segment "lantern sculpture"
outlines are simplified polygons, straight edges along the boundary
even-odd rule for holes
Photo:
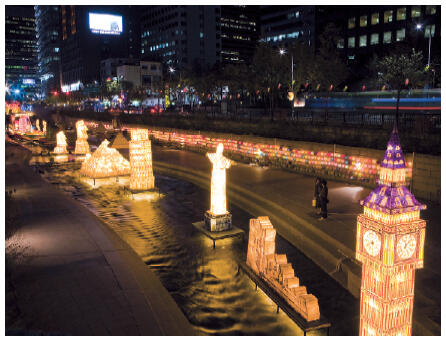
[[[88,137],[87,132],[87,126],[85,125],[83,120],[80,120],[76,122],[77,137],[75,148],[75,154],[86,154],[90,152],[90,150],[89,145],[87,141]]]
[[[362,272],[360,318],[360,335],[399,335],[406,336],[411,335],[414,292],[415,270],[423,267],[423,258],[426,222],[420,218],[420,210],[425,209],[425,205],[417,201],[414,196],[406,187],[406,167],[397,129],[395,123],[379,172],[378,186],[368,197],[360,202],[364,207],[363,214],[358,216],[357,225],[356,259],[362,262]]]
[[[41,132],[39,131],[41,131],[40,126],[40,121],[38,118],[36,121],[36,127],[37,131]]]
[[[66,147],[67,145],[66,139],[65,135],[63,131],[61,131],[57,133],[56,137],[57,141],[57,146],[54,148],[53,153],[56,154],[67,154],[68,152]]]
[[[105,139],[92,155],[87,154],[85,159],[82,164],[80,171],[81,175],[83,175],[94,179],[126,175],[130,174],[130,164],[116,149],[108,147],[109,141]]]
[[[47,128],[47,123],[44,119],[43,121],[43,132],[46,136]]]
[[[149,138],[149,134],[147,129],[131,129],[131,140],[129,143],[130,167],[131,172],[130,181],[130,190],[149,190],[154,188],[154,179],[152,165],[152,159],[151,142]]]
[[[294,270],[291,264],[287,262],[287,256],[284,254],[275,254],[275,245],[276,231],[267,216],[250,219],[249,240],[247,254],[247,265],[272,288],[296,311],[308,321],[312,321],[320,319],[320,312],[317,298],[311,294],[307,294],[307,290],[305,286],[300,285],[299,278],[295,276]]]
[[[26,115],[20,115],[19,118],[19,132],[22,134],[24,134],[31,131],[31,123],[29,117]]]
[[[204,215],[205,228],[210,231],[222,231],[231,229],[232,225],[232,215],[226,210],[226,171],[231,165],[231,161],[223,156],[223,144],[219,143],[216,150],[216,153],[207,153],[206,155],[210,160],[213,165],[211,184],[211,207]]]

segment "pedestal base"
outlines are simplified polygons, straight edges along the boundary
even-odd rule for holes
[[[232,214],[228,213],[221,215],[215,215],[211,213],[207,210],[204,215],[205,230],[206,229],[212,232],[217,232],[229,230],[232,228]]]

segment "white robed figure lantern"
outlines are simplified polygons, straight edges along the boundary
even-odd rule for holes
[[[217,147],[216,153],[207,153],[207,156],[213,165],[211,184],[211,208],[205,214],[205,228],[211,231],[222,231],[231,229],[232,225],[232,215],[227,211],[226,204],[226,171],[231,165],[231,160],[230,160],[223,156],[223,150],[224,148],[221,142]]]
[[[47,127],[47,123],[44,119],[43,121],[43,132],[46,136]]]
[[[57,146],[54,148],[53,153],[56,154],[67,154],[68,152],[66,147],[67,145],[66,139],[65,135],[63,131],[61,131],[57,133],[56,137],[57,141]]]
[[[75,154],[85,154],[90,153],[90,150],[89,145],[87,141],[88,137],[87,132],[87,126],[85,125],[83,120],[80,120],[76,122],[77,137],[75,149]]]

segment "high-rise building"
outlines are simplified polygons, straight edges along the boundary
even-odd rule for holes
[[[42,96],[47,96],[52,92],[60,90],[61,83],[60,82],[60,32],[60,6],[50,5],[45,6],[34,6],[35,14],[37,35],[38,57],[39,72],[41,83]]]
[[[282,6],[264,5],[260,6],[261,14],[260,18],[261,38],[260,40],[274,46],[286,47],[294,42],[298,41],[312,47],[315,45],[315,6],[296,6],[284,5]]]
[[[349,62],[353,65],[364,66],[373,54],[380,56],[386,54],[392,49],[403,45],[423,51],[427,64],[429,52],[429,36],[431,36],[431,57],[439,60],[441,48],[441,39],[440,35],[441,29],[441,6],[429,5],[390,5],[388,6],[317,6],[317,33],[320,34],[328,23],[332,22],[339,28],[341,37],[338,43],[338,48]]]
[[[60,9],[61,37],[61,83],[63,91],[73,91],[78,90],[87,84],[99,83],[101,77],[100,72],[101,61],[110,58],[139,58],[139,31],[137,7],[131,6],[104,6],[90,5],[86,6],[62,5]]]
[[[146,6],[141,18],[141,49],[142,59],[159,61],[173,67],[181,69],[192,66],[199,66],[204,69],[212,68],[216,64],[221,62],[221,51],[220,6],[188,5],[190,6]]]
[[[232,63],[243,63],[250,62],[254,54],[256,46],[260,35],[258,22],[259,20],[259,6],[243,6],[225,5],[221,7],[220,27],[221,25],[221,42],[222,46],[221,51],[221,59],[223,64]]]
[[[35,100],[39,92],[39,83],[37,59],[37,47],[36,30],[33,6],[13,6],[7,5],[5,9],[5,79],[9,89],[9,94],[7,94],[7,98],[25,101]]]

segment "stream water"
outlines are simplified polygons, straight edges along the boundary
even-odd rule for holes
[[[302,331],[281,310],[277,315],[275,304],[260,290],[255,291],[255,286],[243,272],[238,272],[237,261],[246,257],[247,242],[239,238],[217,241],[217,247],[213,250],[212,242],[193,227],[192,222],[201,221],[209,203],[209,193],[188,182],[156,174],[156,185],[160,190],[160,194],[155,194],[148,200],[134,200],[123,189],[122,185],[127,179],[122,178],[116,183],[94,188],[84,182],[78,175],[79,162],[38,166],[45,170],[43,177],[72,196],[102,219],[128,243],[157,275],[199,335],[303,335]],[[318,297],[321,311],[332,322],[331,334],[344,335],[357,335],[358,301],[307,258],[278,235],[276,240],[277,252],[286,253],[298,276],[309,291]],[[228,203],[233,216],[233,223],[247,232],[251,215]],[[324,330],[312,334],[325,334]]]

